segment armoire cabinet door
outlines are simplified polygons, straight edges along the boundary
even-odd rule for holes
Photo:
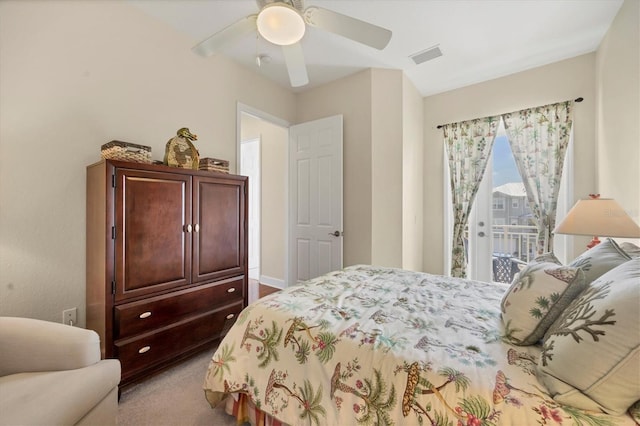
[[[246,214],[245,197],[245,181],[232,180],[222,178],[194,176],[193,210],[195,227],[193,253],[193,282],[197,282],[244,273],[246,260],[245,249],[245,218]]]
[[[116,301],[128,299],[162,291],[191,283],[191,260],[192,234],[188,228],[191,223],[191,177],[187,175],[141,170],[117,169],[116,176],[115,225],[115,257]]]

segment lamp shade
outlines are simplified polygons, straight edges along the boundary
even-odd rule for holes
[[[272,43],[279,45],[290,45],[296,43],[303,37],[306,27],[303,17],[295,8],[283,3],[270,3],[263,8],[258,15],[257,20],[257,27],[258,31],[263,38]]]
[[[580,199],[569,212],[565,218],[553,231],[557,234],[565,234],[595,236],[640,238],[640,227],[634,222],[620,205],[614,199],[597,198],[593,197],[590,199]]]

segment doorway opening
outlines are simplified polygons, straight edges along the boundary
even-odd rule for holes
[[[243,104],[238,104],[237,115],[237,173],[249,176],[249,257],[249,301],[258,300],[260,284],[282,289],[294,283],[305,280],[342,267],[343,201],[342,168],[342,115],[332,116],[290,126],[287,122]]]
[[[286,287],[287,277],[287,191],[288,131],[290,123],[243,104],[238,104],[237,113],[237,174],[249,176],[248,229],[249,303],[259,299],[259,284],[281,289]]]
[[[261,139],[258,137],[253,139],[241,140],[241,150],[239,174],[249,177],[249,196],[248,221],[249,225],[248,234],[248,261],[249,265],[248,270],[249,279],[259,281],[260,277],[260,235],[261,217],[260,213],[261,209],[260,205],[261,183]]]

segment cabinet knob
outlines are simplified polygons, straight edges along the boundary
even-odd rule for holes
[[[233,287],[228,289],[227,288],[227,293],[232,293],[236,291],[237,290]]]
[[[195,225],[194,229],[196,233],[199,232],[200,228],[199,224],[195,224]]]
[[[140,319],[144,319],[150,317],[152,315],[150,311],[146,311],[148,312],[141,313],[139,316]]]
[[[150,350],[150,346],[145,346],[143,347],[138,350],[139,354],[142,354],[148,352]]]
[[[233,313],[228,315],[227,314],[226,319],[230,319],[234,318],[235,314],[234,315]]]
[[[192,226],[191,224],[187,224],[185,228],[187,233],[191,233],[192,231]]]

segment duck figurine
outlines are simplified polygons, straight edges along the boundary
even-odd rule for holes
[[[176,135],[167,142],[165,150],[164,164],[172,167],[176,167],[199,170],[199,153],[192,141],[197,140],[197,135],[190,132],[188,128],[184,127],[177,131]]]

